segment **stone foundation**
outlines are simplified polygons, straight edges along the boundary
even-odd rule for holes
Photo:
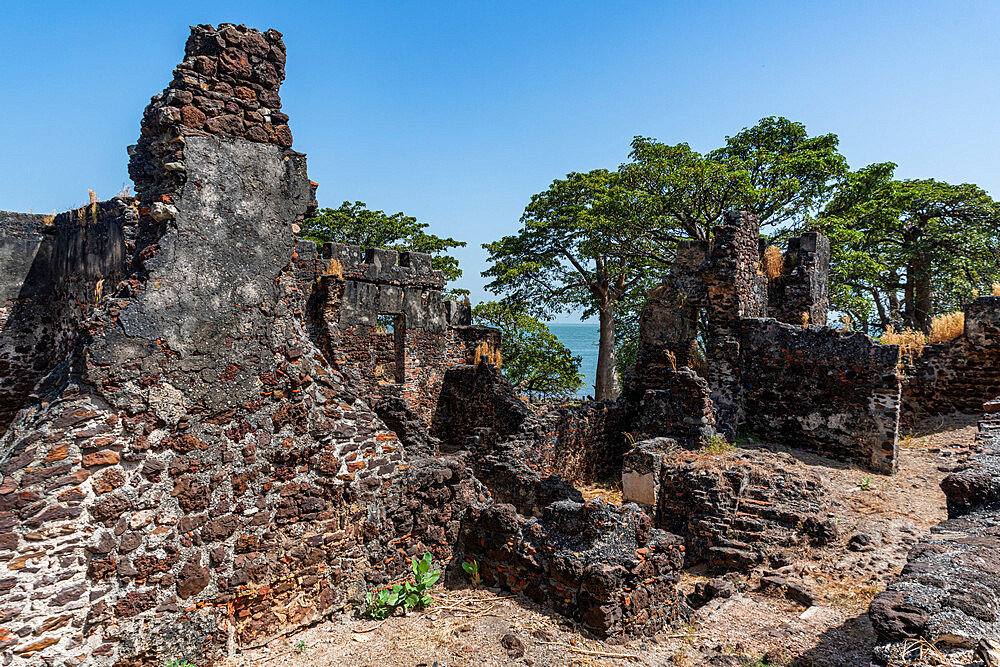
[[[673,440],[661,437],[638,443],[625,457],[623,475],[623,499],[639,504],[654,520],[656,526],[685,537],[687,564],[707,563],[712,570],[722,572],[734,570],[745,571],[757,566],[779,567],[792,562],[791,548],[806,544],[824,544],[837,536],[836,522],[826,517],[823,488],[817,478],[792,474],[781,466],[781,454],[747,451],[702,462],[700,455],[686,450]]]

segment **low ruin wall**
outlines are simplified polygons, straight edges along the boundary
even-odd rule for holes
[[[909,421],[931,416],[960,412],[975,414],[979,412],[984,401],[1000,394],[1000,297],[987,296],[978,298],[965,308],[965,327],[962,335],[948,342],[927,345],[911,358],[905,358],[905,378],[902,395],[904,414]]]
[[[894,472],[896,467],[900,382],[897,370],[899,354],[897,346],[879,345],[863,334],[819,327],[802,328],[769,320],[744,319],[741,323],[741,361],[743,381],[743,419],[747,431],[769,441],[813,450],[831,457],[853,461],[885,473]]]
[[[794,476],[781,466],[781,453],[744,451],[724,459],[714,458],[712,470],[699,463],[700,453],[685,450],[671,439],[662,437],[639,442],[625,455],[622,479],[624,499],[638,504],[654,518],[655,525],[685,538],[687,566],[705,563],[714,571],[748,570],[760,565],[775,567],[786,565],[794,560],[794,549],[805,544],[824,544],[837,536],[836,523],[827,517],[823,503],[824,490],[815,476]]]
[[[436,436],[449,443],[466,443],[472,449],[484,446],[491,447],[506,440],[516,442],[522,462],[541,475],[557,475],[567,481],[615,479],[620,475],[622,456],[625,450],[625,437],[621,429],[627,423],[623,405],[610,402],[585,402],[560,406],[541,414],[532,412],[494,365],[480,364],[455,367],[448,372],[438,407]]]
[[[484,510],[472,509],[467,516],[461,544],[463,558],[479,561],[485,584],[519,593],[566,616],[579,620],[587,629],[601,637],[624,634],[650,634],[686,615],[685,599],[676,587],[683,562],[684,543],[679,537],[651,527],[649,518],[634,505],[615,507],[598,500],[581,503],[566,500],[547,505],[540,517],[520,518],[511,505],[496,505]]]

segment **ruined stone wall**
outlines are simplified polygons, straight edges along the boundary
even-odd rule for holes
[[[431,269],[431,257],[424,253],[374,249],[363,250],[357,246],[329,243],[324,245],[321,284],[320,316],[323,320],[322,335],[329,360],[374,404],[393,398],[402,400],[427,429],[432,424],[447,370],[456,365],[476,363],[476,349],[480,346],[495,350],[500,348],[499,333],[488,328],[471,326],[471,312],[468,304],[442,299],[443,273]]]
[[[398,440],[348,388],[309,337],[306,300],[314,278],[315,246],[295,242],[291,227],[313,204],[303,156],[277,144],[229,134],[195,134],[156,111],[191,79],[212,86],[213,78],[182,68],[176,86],[155,99],[146,118],[160,118],[156,137],[183,136],[183,152],[169,157],[180,165],[167,166],[155,142],[142,140],[132,155],[132,168],[160,164],[163,174],[137,173],[142,206],[137,254],[124,281],[104,287],[104,297],[87,318],[88,345],[78,347],[43,380],[37,399],[20,411],[0,442],[3,479],[0,504],[5,530],[0,557],[10,571],[0,595],[5,610],[3,648],[21,658],[93,664],[159,664],[172,654],[206,665],[235,646],[250,646],[361,597],[374,563],[402,572],[402,555],[388,543],[393,537],[383,488],[400,488],[407,469]],[[189,62],[198,60],[191,44],[220,43],[218,32],[199,26],[189,44]],[[420,550],[432,539],[420,534],[411,550]]]
[[[569,482],[585,480],[616,479],[620,474],[622,456],[625,450],[624,425],[628,422],[623,407],[615,403],[587,401],[577,405],[562,405],[539,414],[532,412],[494,365],[484,364],[455,367],[448,372],[436,419],[440,427],[437,434],[443,441],[487,453],[504,441],[514,441],[518,449],[516,457],[521,464],[543,476],[556,475]]]
[[[759,272],[759,221],[756,216],[745,212],[728,211],[725,216],[724,224],[716,229],[709,260],[701,270],[707,293],[707,329],[705,342],[707,365],[706,379],[711,389],[715,412],[715,427],[730,439],[734,439],[738,430],[743,410],[742,375],[739,360],[740,355],[739,322],[741,318],[763,316],[766,311],[766,291],[762,287],[766,279]]]
[[[289,150],[290,136],[275,123],[284,50],[279,35],[226,25],[195,27],[172,84],[150,103],[130,165],[139,195],[138,219],[124,222],[125,267],[121,275],[85,286],[83,300],[99,295],[70,330],[75,336],[38,367],[45,374],[0,437],[0,561],[8,571],[0,586],[0,648],[4,660],[73,665],[160,665],[173,656],[202,666],[361,602],[365,593],[405,577],[406,558],[429,551],[446,566],[458,550],[484,561],[483,574],[503,587],[529,594],[516,573],[532,571],[548,605],[605,634],[650,630],[677,615],[678,538],[650,529],[648,518],[634,509],[582,504],[568,483],[528,468],[513,488],[531,490],[530,519],[494,502],[491,489],[474,475],[487,457],[426,457],[407,412],[398,411],[406,441],[374,410],[374,396],[339,368],[322,303],[370,303],[346,298],[349,281],[359,293],[376,287],[376,300],[393,296],[381,273],[425,275],[426,256],[399,258],[375,251],[363,272],[376,271],[377,280],[335,269],[311,242],[295,239],[297,223],[316,206],[303,155]],[[466,439],[485,429],[496,445],[503,430],[516,437],[531,414],[488,362],[473,366],[483,343],[500,343],[491,331],[470,326],[455,305],[440,308],[428,285],[415,300],[402,299],[401,314],[435,328],[434,359],[451,362],[432,421],[443,435]],[[594,409],[592,419],[556,418],[551,428],[577,443],[602,429],[603,413]],[[514,445],[490,453],[499,471],[525,459]],[[592,565],[597,569],[567,594],[560,582]],[[384,337],[371,348],[388,364]],[[9,293],[22,293],[27,278],[14,278]],[[478,386],[501,394],[466,398]],[[431,343],[409,341],[420,352]],[[481,518],[503,514],[502,524]]]
[[[743,419],[748,432],[772,442],[810,449],[832,457],[854,461],[885,473],[892,473],[896,468],[900,383],[897,369],[899,353],[897,346],[878,345],[862,333],[815,327],[804,328],[763,319],[746,319],[741,322],[741,364],[743,371],[744,410]]]
[[[782,274],[768,282],[767,316],[788,324],[826,326],[829,303],[828,293],[830,254],[830,240],[819,232],[807,232],[789,240],[785,254]]]
[[[965,308],[965,328],[962,335],[948,342],[928,345],[912,358],[904,358],[906,376],[903,387],[903,405],[906,417],[912,419],[956,412],[975,413],[979,411],[983,402],[1000,393],[1000,297],[986,296],[978,298]]]
[[[285,74],[286,52],[281,33],[272,30],[262,33],[242,25],[220,24],[217,30],[207,25],[193,26],[185,48],[185,58],[174,71],[171,83],[164,91],[152,98],[144,113],[139,141],[130,151],[129,172],[141,200],[151,208],[155,222],[163,222],[169,216],[172,196],[185,181],[184,149],[187,136],[215,136],[236,138],[288,148],[293,144],[287,115],[281,112],[280,86]],[[155,238],[156,230],[149,230]]]
[[[103,295],[105,284],[112,289],[125,265],[125,229],[135,226],[136,214],[132,200],[116,199],[53,216],[45,216],[0,212],[0,434],[6,429],[16,413],[25,403],[37,383],[69,353],[80,333],[80,325]]]
[[[710,469],[699,463],[699,454],[687,451],[670,438],[655,438],[639,442],[626,454],[622,479],[624,500],[639,504],[653,518],[655,525],[685,538],[687,565],[706,563],[715,571],[747,570],[759,565],[778,567],[794,561],[796,548],[808,544],[820,544],[837,537],[836,522],[828,517],[822,501],[824,491],[818,477],[792,474],[782,464],[782,454],[746,451],[714,459]]]
[[[520,398],[512,386],[502,378],[499,370],[493,364],[481,363],[477,365],[456,366],[447,371],[434,421],[434,434],[443,441],[461,444],[481,430],[491,431],[494,441],[505,439],[518,433],[532,414],[529,408]]]
[[[676,261],[663,285],[651,292],[640,318],[640,348],[636,366],[628,375],[624,397],[632,407],[634,432],[646,437],[668,435],[686,446],[697,445],[718,433],[733,442],[743,430],[773,442],[808,448],[888,472],[894,471],[899,405],[898,348],[873,344],[870,338],[818,326],[803,328],[803,323],[826,323],[829,240],[813,231],[790,240],[783,274],[770,281],[760,273],[759,223],[751,213],[729,211],[710,242],[680,243]],[[697,321],[704,314],[704,359],[699,359]],[[786,322],[762,318],[767,314]]]
[[[655,375],[646,370],[644,381],[663,389],[645,389],[638,400],[631,426],[631,432],[638,437],[670,436],[689,444],[697,446],[715,435],[715,413],[708,382],[689,368],[683,367],[677,370],[661,367]],[[656,383],[652,382],[653,377],[657,377]]]
[[[869,616],[882,644],[876,650],[876,655],[883,658],[898,649],[899,643],[910,638],[926,638],[941,648],[974,648],[983,638],[995,641],[1000,637],[1000,541],[997,510],[1000,496],[1000,400],[985,404],[988,412],[980,424],[977,439],[978,451],[965,469],[949,475],[940,483],[948,502],[948,519],[933,528],[930,535],[914,545],[908,556],[908,561],[899,577],[874,599],[869,610]]]
[[[676,587],[685,549],[679,537],[651,527],[649,518],[634,505],[615,507],[598,500],[582,503],[565,500],[547,505],[540,516],[527,518],[517,515],[513,506],[501,504],[468,512],[461,542],[462,557],[479,561],[484,583],[521,594],[561,614],[579,620],[587,629],[601,637],[624,634],[650,634],[685,615],[684,597]]]

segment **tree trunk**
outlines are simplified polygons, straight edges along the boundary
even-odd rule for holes
[[[617,373],[614,302],[603,304],[599,310],[599,349],[595,388],[595,400],[615,400],[619,394],[619,385]]]
[[[914,321],[916,328],[926,333],[930,333],[931,329],[932,291],[931,287],[930,272],[927,267],[926,262],[921,262],[916,276],[914,300]]]
[[[906,325],[914,329],[926,333],[930,333],[931,327],[932,292],[931,287],[930,272],[927,267],[925,258],[921,257],[907,265],[907,279],[905,289],[905,301]]]

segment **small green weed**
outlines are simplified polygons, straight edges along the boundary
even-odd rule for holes
[[[860,490],[868,491],[872,490],[872,485],[870,476],[866,476],[859,485]]]
[[[305,653],[308,647],[307,643],[303,640],[300,640],[295,646],[296,653],[301,654]]]
[[[727,441],[723,436],[717,434],[702,440],[701,449],[704,452],[710,454],[722,454],[730,451],[734,449],[735,445]]]
[[[176,658],[171,658],[164,663],[163,667],[195,667],[194,664],[186,660],[182,661]]]
[[[431,560],[431,554],[426,552],[422,559],[418,560],[415,556],[410,559],[414,581],[394,584],[391,588],[385,588],[374,594],[369,592],[366,596],[366,608],[365,613],[375,620],[382,620],[389,617],[397,608],[401,608],[404,614],[411,610],[424,608],[432,604],[432,599],[427,592],[439,579],[441,575],[441,570],[430,570]]]
[[[462,562],[462,567],[468,576],[471,583],[475,586],[481,585],[482,580],[480,573],[480,564],[475,560]]]

